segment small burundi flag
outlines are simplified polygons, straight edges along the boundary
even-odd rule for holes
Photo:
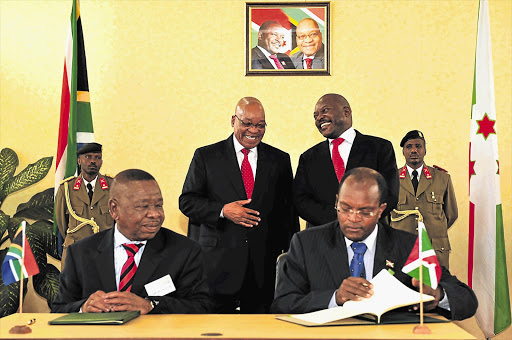
[[[26,221],[23,221],[16,232],[12,243],[6,255],[2,264],[2,278],[5,286],[15,282],[19,281],[22,275],[22,268],[23,270],[23,278],[35,275],[39,273],[39,269],[26,237],[25,230]]]
[[[412,251],[403,268],[402,271],[410,276],[419,280],[420,278],[419,268],[421,259],[423,274],[423,283],[428,285],[434,289],[437,288],[441,275],[441,268],[440,266],[434,250],[429,239],[424,223],[419,221],[418,224],[418,237]]]

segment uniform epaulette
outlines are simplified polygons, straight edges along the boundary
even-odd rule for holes
[[[448,171],[436,165],[433,165],[434,168],[441,171],[448,173]]]
[[[61,181],[60,184],[62,184],[71,180],[75,178],[75,176],[70,176],[72,177],[69,177]]]

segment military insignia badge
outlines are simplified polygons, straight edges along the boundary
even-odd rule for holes
[[[75,182],[73,189],[74,190],[76,191],[79,190],[82,182],[82,178],[80,177],[78,177]]]

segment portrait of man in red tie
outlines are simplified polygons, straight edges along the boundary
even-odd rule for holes
[[[291,57],[296,69],[324,69],[324,46],[321,32],[318,23],[313,19],[309,18],[305,18],[298,23],[296,30],[296,42],[301,52],[294,53]]]

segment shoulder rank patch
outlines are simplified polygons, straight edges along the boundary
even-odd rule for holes
[[[407,167],[405,165],[401,170],[399,176],[400,179],[402,179],[406,178],[407,171]]]
[[[102,189],[102,190],[106,190],[109,189],[108,184],[106,180],[104,178],[100,177],[99,180],[100,185]]]
[[[62,184],[71,180],[75,178],[74,176],[71,176],[67,178],[62,180],[60,183],[61,184]]]
[[[433,178],[432,177],[431,173],[430,172],[426,166],[424,166],[423,169],[423,173],[424,173],[426,178],[429,179]]]
[[[447,173],[448,171],[436,165],[434,165],[432,166],[436,169]]]
[[[82,177],[78,177],[75,182],[75,184],[73,188],[74,191],[75,189],[75,191],[79,190],[82,182]]]

